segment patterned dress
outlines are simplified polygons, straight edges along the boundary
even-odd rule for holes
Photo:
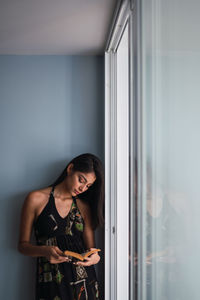
[[[71,262],[67,262],[56,264],[52,264],[44,257],[38,257],[37,260],[36,283],[36,300],[99,300],[99,290],[94,265],[86,267],[75,265]],[[49,201],[37,219],[34,224],[34,228],[37,244],[38,245],[47,245],[56,246],[63,251],[68,250],[82,253],[86,251],[83,238],[84,221],[77,206],[75,197],[73,197],[73,201],[69,213],[66,217],[62,218],[56,209],[54,195],[54,185],[49,197]]]

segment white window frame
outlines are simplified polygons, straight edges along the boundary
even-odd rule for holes
[[[122,232],[121,228],[117,230],[118,219],[120,215],[126,218],[126,233],[129,234],[129,214],[128,203],[126,203],[124,211],[118,212],[123,208],[117,204],[117,172],[128,174],[129,170],[129,167],[126,163],[124,167],[120,163],[120,171],[117,159],[117,150],[119,150],[117,146],[117,108],[118,104],[116,100],[117,92],[117,88],[116,51],[125,27],[130,20],[131,8],[130,2],[128,1],[123,1],[118,9],[117,16],[111,31],[105,53],[105,199],[105,279],[105,300],[109,300],[113,299],[117,300],[121,300],[123,295],[124,300],[129,300],[129,266],[128,264],[129,242],[128,238],[122,237]],[[126,286],[119,285],[120,274],[124,274]],[[119,260],[119,254],[124,251],[128,254],[122,257],[122,264]],[[120,246],[120,241],[124,241],[126,243]],[[129,159],[129,153],[126,153],[126,158]],[[128,198],[125,202],[129,202]],[[123,259],[125,263],[123,265]]]
[[[143,148],[144,150],[143,132],[144,128],[143,123],[143,108],[144,104],[143,97],[143,87],[144,81],[143,74],[142,47],[142,20],[141,18],[142,0],[122,0],[117,7],[111,28],[106,48],[105,57],[105,199],[105,300],[121,300],[120,295],[124,294],[123,300],[146,300],[146,290],[145,281],[146,271],[144,263],[145,251],[145,241],[144,234],[145,230],[144,203],[144,194],[142,189],[144,177]],[[129,245],[124,245],[129,248],[129,270],[126,263],[123,270],[123,264],[118,264],[117,257],[118,236],[117,231],[117,203],[116,199],[117,195],[117,171],[124,172],[128,170],[117,170],[117,112],[116,93],[117,89],[116,50],[127,22],[129,22],[129,61],[130,65],[129,70],[129,171],[129,211],[126,217],[130,220],[128,229],[130,234]],[[123,294],[125,287],[121,286],[117,288],[117,280],[119,272],[123,272],[129,281],[128,293]],[[134,261],[135,249],[138,254],[137,274],[135,271]],[[137,190],[137,211],[138,215],[136,228],[135,210],[136,194],[135,187]],[[135,289],[135,279],[137,275],[137,289]],[[135,171],[137,174],[137,182],[135,179]]]

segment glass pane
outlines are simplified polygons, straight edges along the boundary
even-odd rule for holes
[[[143,68],[143,98],[144,102],[143,111],[143,152],[142,160],[144,168],[142,175],[142,180],[144,184],[142,188],[143,198],[145,202],[145,213],[142,220],[144,227],[143,232],[145,257],[144,255],[141,267],[145,267],[145,292],[142,299],[163,300],[189,300],[199,300],[199,264],[200,242],[199,236],[200,222],[200,194],[199,189],[200,167],[200,141],[199,137],[200,119],[200,91],[199,87],[200,69],[200,41],[199,37],[200,20],[199,16],[200,2],[193,0],[189,1],[179,0],[142,0],[142,42],[143,50],[142,54]]]

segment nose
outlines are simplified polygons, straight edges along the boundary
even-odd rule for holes
[[[82,185],[80,186],[79,187],[79,191],[82,192],[87,189],[86,186],[87,185]]]
[[[79,191],[82,192],[82,187],[79,187]]]

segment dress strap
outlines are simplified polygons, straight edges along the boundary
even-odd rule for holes
[[[53,185],[52,188],[51,193],[54,197],[54,192],[55,186]]]
[[[54,200],[54,190],[55,186],[52,186],[51,193],[50,191],[49,198],[49,203],[52,207]]]
[[[55,184],[54,186],[53,184],[52,189],[50,195],[51,196],[52,195],[54,197]],[[75,204],[76,205],[77,205],[76,200],[76,196],[72,196],[72,199]]]
[[[76,206],[77,206],[76,200],[76,196],[72,196],[73,201]]]

